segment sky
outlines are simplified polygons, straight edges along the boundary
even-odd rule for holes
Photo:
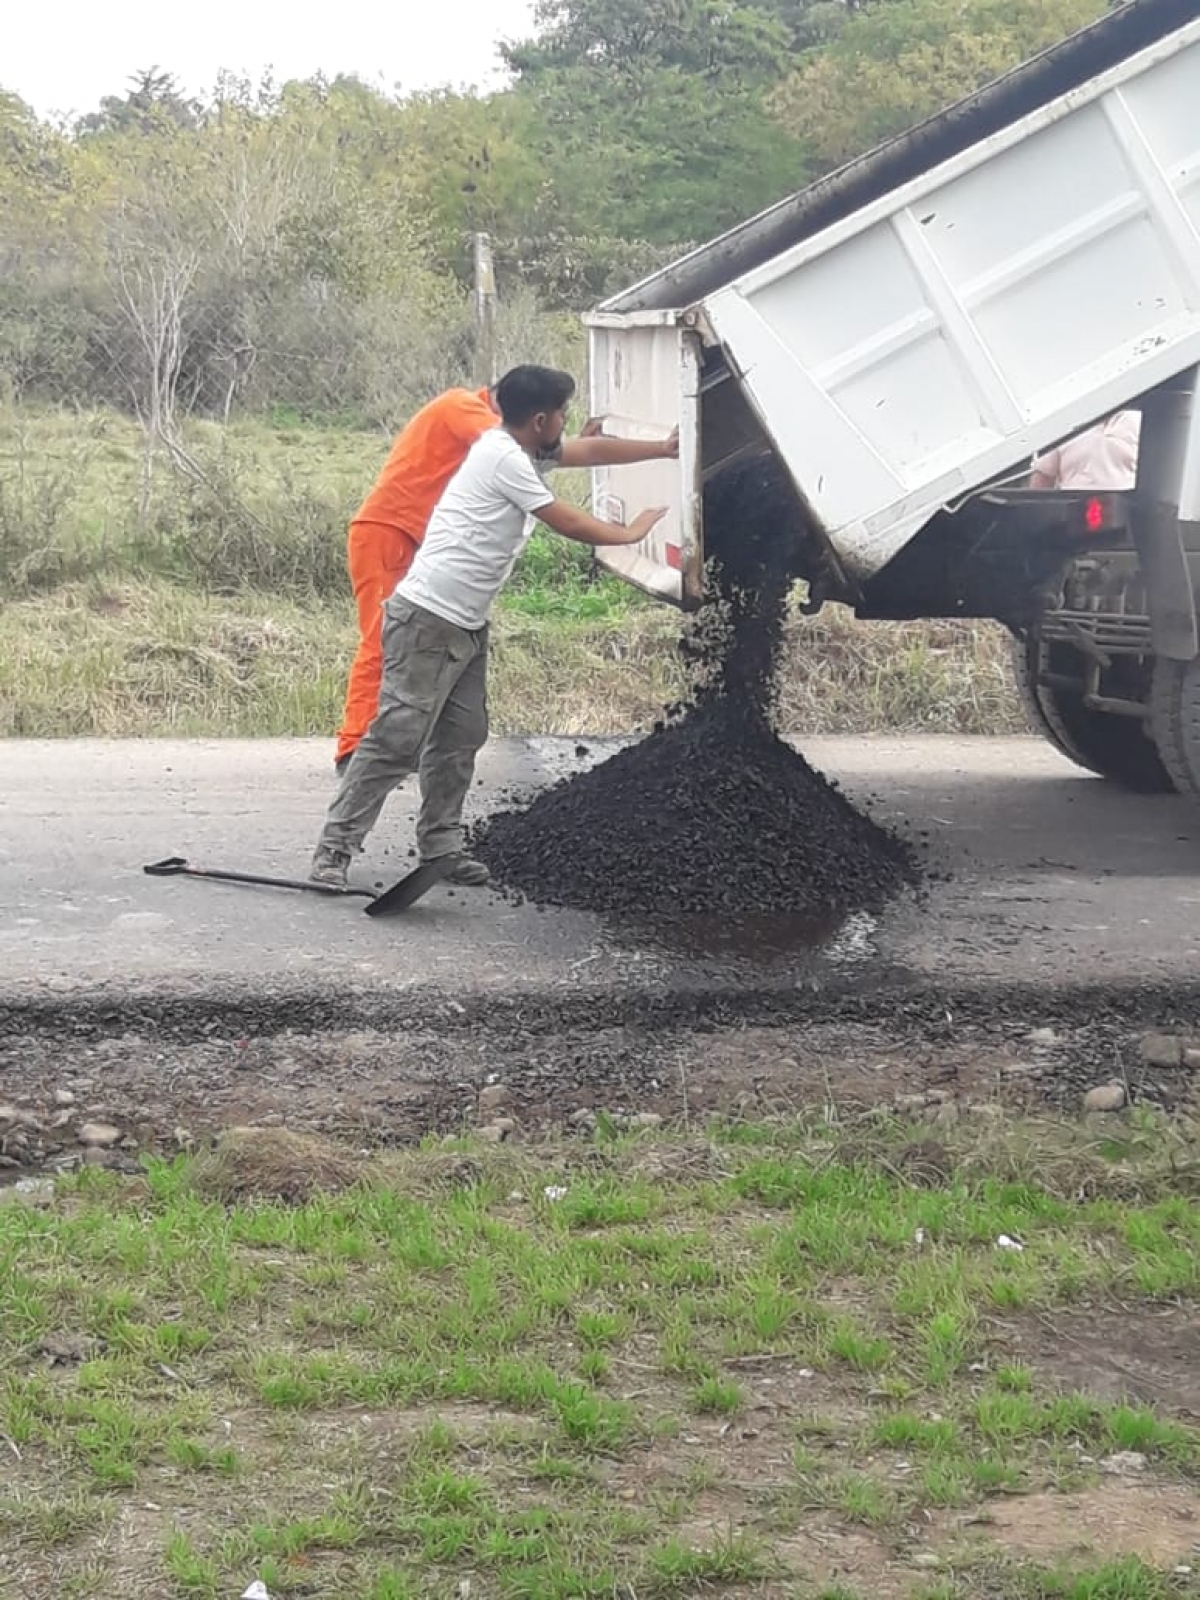
[[[322,73],[327,77],[352,73],[377,86],[406,92],[444,86],[481,86],[502,81],[495,54],[498,41],[528,34],[533,0],[270,0],[52,0],[44,12],[38,4],[7,6],[0,55],[0,88],[17,94],[44,117],[83,113],[97,108],[103,94],[122,94],[134,72],[153,66],[172,73],[188,94],[211,88],[222,69],[259,79],[268,68],[277,81]]]

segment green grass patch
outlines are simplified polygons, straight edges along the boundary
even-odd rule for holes
[[[64,1181],[52,1206],[0,1205],[0,1444],[22,1473],[0,1497],[0,1540],[27,1593],[45,1592],[52,1571],[103,1597],[130,1580],[103,1531],[128,1507],[160,1526],[155,1571],[166,1592],[219,1599],[258,1576],[283,1595],[447,1594],[470,1574],[496,1596],[702,1593],[767,1582],[800,1583],[780,1540],[808,1516],[898,1546],[913,1518],[1059,1482],[1083,1493],[1105,1454],[1137,1450],[1157,1480],[1200,1483],[1200,1429],[1169,1407],[1117,1402],[1049,1381],[1029,1354],[1006,1351],[991,1316],[1018,1271],[1023,1303],[1051,1321],[1084,1293],[1141,1328],[1142,1284],[1168,1281],[1181,1301],[1195,1285],[1200,1244],[1191,1207],[1174,1192],[1191,1132],[1164,1124],[1132,1199],[1103,1193],[1103,1154],[1080,1148],[1070,1181],[1015,1174],[1002,1152],[971,1159],[938,1191],[909,1189],[883,1141],[872,1156],[800,1124],[725,1143],[721,1177],[660,1181],[644,1176],[645,1140],[606,1139],[603,1173],[576,1144],[543,1152],[477,1151],[478,1182],[450,1194],[426,1180],[423,1153],[377,1160],[350,1189],[301,1204],[218,1204],[196,1191],[203,1164],[187,1158],[149,1164],[140,1195],[110,1173]],[[1111,1587],[1028,1589],[1029,1594],[1120,1596],[1142,1576],[1122,1565],[1061,1581]],[[83,1358],[50,1367],[40,1350],[70,1335]],[[1167,1572],[1128,1593],[1175,1595]],[[1020,1258],[994,1248],[999,1231],[1025,1241]],[[549,1183],[567,1191],[554,1205],[539,1199]],[[1036,1581],[1006,1566],[1004,1584]]]

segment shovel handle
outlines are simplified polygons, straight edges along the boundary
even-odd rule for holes
[[[337,897],[375,899],[375,891],[347,887],[343,888],[308,881],[193,866],[185,857],[171,857],[143,867],[144,873],[154,877],[184,876],[210,880],[288,889]]]

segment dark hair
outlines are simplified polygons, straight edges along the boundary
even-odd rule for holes
[[[540,412],[552,412],[565,407],[574,395],[576,386],[573,378],[566,372],[535,365],[522,365],[512,369],[501,378],[495,388],[494,397],[505,425],[521,427]]]

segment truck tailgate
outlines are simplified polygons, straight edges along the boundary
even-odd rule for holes
[[[623,522],[649,506],[667,506],[667,515],[640,546],[597,551],[599,563],[655,596],[689,608],[698,601],[702,586],[703,553],[700,532],[699,391],[699,342],[697,336],[671,318],[652,314],[634,326],[624,322],[614,331],[592,324],[590,345],[591,403],[593,414],[604,417],[607,432],[630,439],[659,439],[677,425],[680,431],[679,461],[660,461],[626,467],[598,469],[594,474],[593,505],[596,516]]]

